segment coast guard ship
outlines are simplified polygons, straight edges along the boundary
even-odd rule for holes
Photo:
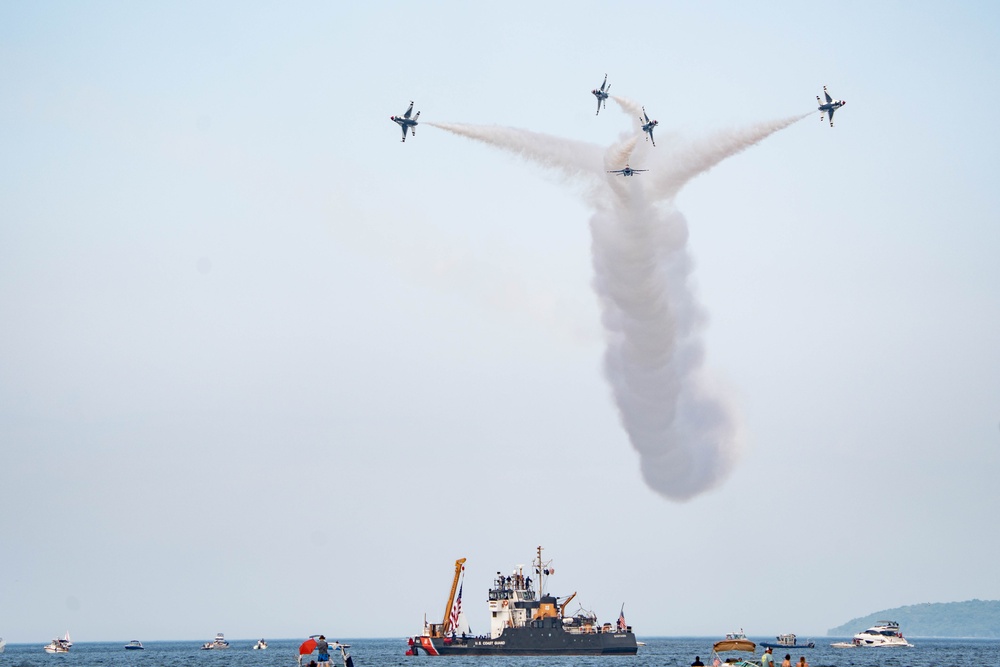
[[[577,655],[637,654],[637,641],[631,627],[626,624],[622,609],[616,624],[599,624],[596,615],[582,610],[575,615],[566,615],[566,608],[576,593],[561,600],[545,593],[544,581],[555,570],[542,560],[542,547],[538,546],[532,570],[537,578],[537,594],[534,581],[519,565],[510,576],[498,575],[488,593],[488,604],[491,622],[489,635],[473,636],[461,631],[460,621],[462,617],[460,580],[466,559],[456,560],[454,578],[447,604],[445,618],[441,623],[425,623],[423,633],[408,639],[407,655],[418,655],[422,652],[432,656],[463,655]]]

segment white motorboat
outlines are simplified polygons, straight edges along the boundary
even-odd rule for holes
[[[139,640],[132,640],[123,647],[127,650],[144,650],[144,646],[142,644]]]
[[[212,650],[225,649],[229,648],[229,642],[224,639],[224,634],[220,632],[216,635],[214,640],[203,644],[201,648],[203,650]]]
[[[43,647],[46,652],[51,654],[62,653],[68,653],[72,645],[72,642],[68,640],[68,633],[66,634],[67,639],[54,638],[50,643]]]
[[[252,648],[255,650],[260,650],[267,649],[268,646],[266,641],[262,638],[263,639],[258,640]]]
[[[1,636],[0,639],[0,653],[3,653],[6,645],[6,643]]]
[[[878,621],[875,625],[853,636],[852,642],[840,642],[830,645],[835,648],[870,647],[913,647],[903,636],[896,621]]]

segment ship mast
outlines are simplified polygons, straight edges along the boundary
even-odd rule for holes
[[[542,547],[538,545],[536,559],[533,564],[537,575],[538,575],[538,590],[539,600],[544,594],[544,577],[551,573],[551,569],[547,567],[550,563],[542,563]]]

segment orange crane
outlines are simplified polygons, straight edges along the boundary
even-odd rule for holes
[[[451,611],[458,585],[466,558],[460,558],[455,563],[455,572],[453,582],[447,602],[444,615],[444,619],[440,627],[440,633],[432,632],[432,636],[444,636],[448,634],[451,629]]]

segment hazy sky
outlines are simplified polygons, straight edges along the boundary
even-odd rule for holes
[[[68,630],[80,641],[304,636],[402,637],[443,612],[455,558],[468,557],[464,602],[474,632],[487,630],[486,590],[495,572],[528,562],[541,544],[557,570],[550,589],[612,621],[624,601],[627,619],[641,635],[817,634],[857,616],[905,604],[1000,598],[996,514],[1000,501],[1000,229],[996,189],[1000,170],[1000,7],[994,3],[505,2],[501,3],[6,3],[0,5],[0,631],[9,642],[43,642]],[[604,374],[605,335],[596,293],[588,193],[556,172],[428,123],[508,126],[605,148],[632,135],[634,118],[612,99],[597,117],[591,94],[606,72],[614,94],[634,101],[659,120],[656,150],[639,140],[636,154],[669,162],[671,146],[813,111],[823,85],[848,102],[832,129],[815,113],[697,177],[674,200],[687,225],[691,295],[704,313],[704,371],[738,417],[740,459],[719,485],[682,503],[647,488]],[[392,121],[413,99],[423,115],[405,145]]]

